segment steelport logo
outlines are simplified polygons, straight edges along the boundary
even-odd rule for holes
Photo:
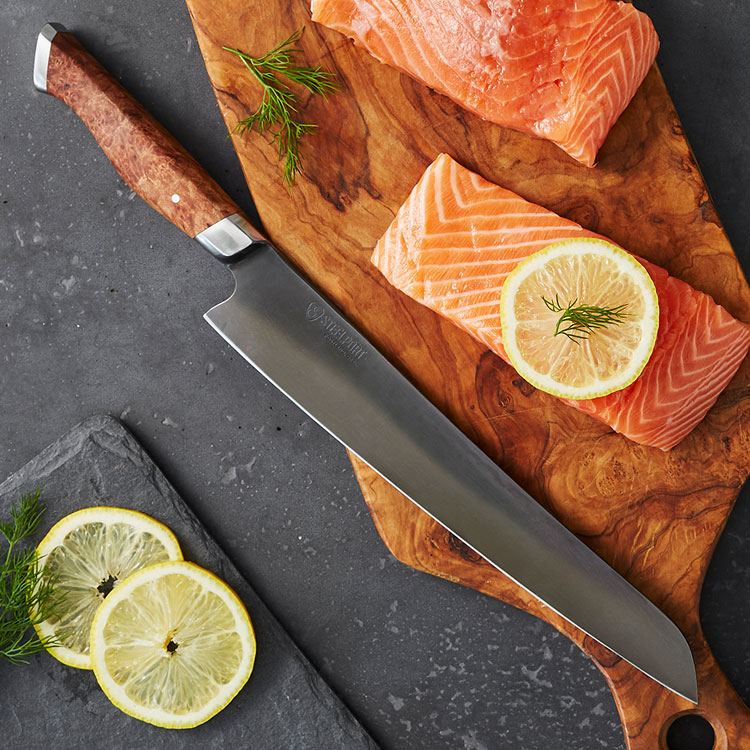
[[[367,355],[368,351],[360,345],[350,333],[330,316],[322,305],[312,302],[308,306],[306,312],[306,319],[312,323],[316,323],[324,329],[326,339],[347,358],[357,362]]]

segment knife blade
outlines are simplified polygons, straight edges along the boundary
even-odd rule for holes
[[[506,474],[426,398],[322,296],[284,260],[199,164],[59,24],[47,24],[39,35],[34,66],[34,85],[67,103],[87,125],[121,176],[142,198],[224,263],[234,275],[235,289],[230,298],[209,310],[204,318],[243,357],[311,417],[406,496],[513,581],[571,623],[659,683],[690,701],[697,702],[696,672],[690,647],[675,623],[569,531]]]

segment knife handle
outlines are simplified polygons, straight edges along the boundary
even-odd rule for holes
[[[54,96],[69,106],[87,126],[116,170],[131,189],[168,220],[224,261],[235,260],[254,243],[264,241],[263,235],[253,227],[234,202],[172,135],[101,66],[71,33],[58,24],[47,24],[39,35],[34,64],[34,83],[37,88]]]

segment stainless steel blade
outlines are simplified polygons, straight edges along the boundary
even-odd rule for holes
[[[697,703],[696,673],[690,648],[678,628],[654,605],[580,541],[499,468],[413,386],[268,245],[262,245],[232,267],[237,286],[231,297],[205,314],[207,321],[246,359],[303,410],[411,500],[514,581],[567,620],[666,687]]]

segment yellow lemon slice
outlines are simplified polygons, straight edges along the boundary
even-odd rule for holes
[[[91,653],[94,672],[100,685],[113,704],[129,715],[157,726],[169,728],[191,728],[203,723],[220,711],[232,700],[248,680],[254,664],[256,645],[253,628],[244,605],[228,585],[206,570],[188,562],[165,562],[140,570],[118,585],[97,611],[91,630]]]
[[[54,596],[58,601],[54,614],[34,626],[40,638],[52,638],[58,644],[47,649],[51,655],[69,666],[86,669],[92,669],[89,653],[89,634],[94,615],[99,606],[119,582],[141,568],[163,561],[183,559],[177,539],[167,527],[143,513],[121,508],[101,506],[79,510],[65,517],[55,524],[37,547],[42,582],[49,579],[53,582]]]
[[[605,395],[623,388],[635,380],[648,362],[655,344],[659,322],[659,304],[655,287],[643,265],[625,251],[606,241],[594,238],[563,240],[550,245],[521,262],[506,279],[501,292],[501,319],[503,343],[511,363],[522,377],[539,389],[567,399],[587,399]]]

